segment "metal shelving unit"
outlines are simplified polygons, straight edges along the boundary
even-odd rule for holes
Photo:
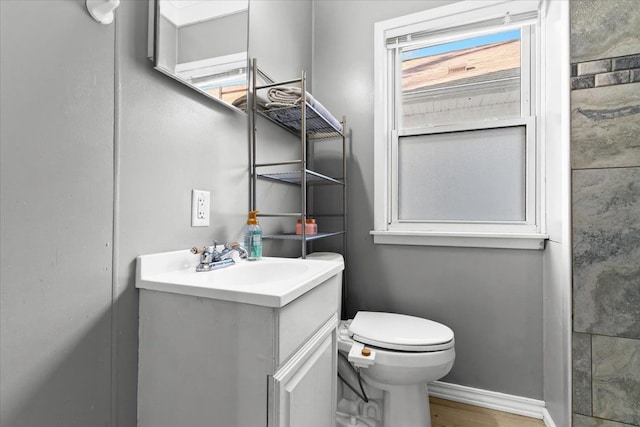
[[[308,102],[306,87],[306,74],[303,70],[300,78],[257,86],[256,79],[259,72],[256,59],[252,60],[252,103],[251,150],[250,157],[251,169],[250,210],[260,210],[256,203],[256,187],[259,179],[299,186],[301,193],[300,212],[260,212],[259,217],[292,217],[301,219],[303,224],[309,216],[309,187],[320,185],[334,185],[342,188],[342,213],[317,215],[319,217],[342,217],[342,229],[307,236],[304,225],[301,234],[265,234],[262,239],[287,240],[299,240],[301,245],[301,258],[307,258],[307,243],[315,240],[337,236],[342,236],[343,255],[346,261],[346,217],[347,213],[346,142],[345,133],[346,117],[340,122],[342,130],[329,121]],[[256,123],[258,115],[300,137],[300,160],[265,163],[257,163]],[[342,177],[331,177],[312,170],[308,166],[313,164],[308,144],[332,139],[342,143]],[[268,109],[259,109],[257,93],[275,87],[299,84],[301,91],[301,100],[294,105]],[[295,167],[297,171],[277,171],[281,167]],[[263,172],[265,168],[276,169],[275,172]]]

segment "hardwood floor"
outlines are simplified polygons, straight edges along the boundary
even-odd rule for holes
[[[451,401],[433,397],[430,396],[432,427],[544,427],[545,423],[541,420],[479,407]]]

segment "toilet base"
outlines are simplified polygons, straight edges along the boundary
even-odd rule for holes
[[[336,427],[382,427],[382,422],[371,418],[360,415],[354,415],[337,412],[336,417]]]
[[[397,386],[382,384],[365,377],[364,380],[366,392],[369,398],[369,404],[360,399],[350,390],[339,381],[338,386],[337,423],[338,427],[354,425],[360,427],[431,427],[431,420],[428,396],[428,387],[425,383],[406,386]],[[355,421],[350,420],[351,416],[356,417]]]
[[[418,385],[398,386],[385,386],[384,390],[383,411],[383,426],[404,427],[431,427],[431,422],[430,411],[427,388],[423,383]]]

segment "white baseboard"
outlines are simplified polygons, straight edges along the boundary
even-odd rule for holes
[[[517,396],[448,383],[436,381],[428,385],[429,395],[436,397],[458,402],[524,416],[543,420],[547,427],[556,427],[549,413],[546,409],[544,401]]]
[[[545,408],[543,408],[543,420],[545,424],[546,427],[556,427],[556,425],[547,409]]]

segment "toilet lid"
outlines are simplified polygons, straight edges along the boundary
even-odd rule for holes
[[[361,311],[357,313],[349,327],[349,331],[355,341],[387,349],[422,352],[427,351],[439,351],[454,347],[454,333],[449,327],[427,319],[394,313],[374,312]]]

